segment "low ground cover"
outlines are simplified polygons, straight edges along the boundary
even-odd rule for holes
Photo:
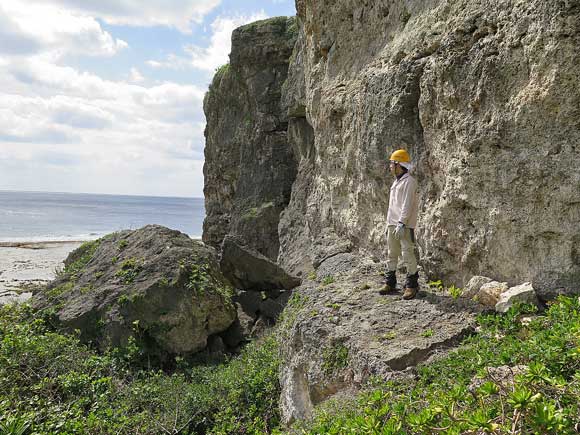
[[[486,315],[479,318],[478,332],[466,340],[458,350],[432,364],[419,366],[415,381],[380,383],[350,403],[329,403],[319,411],[313,421],[294,429],[292,433],[307,434],[355,434],[359,435],[418,434],[557,434],[562,435],[579,433],[580,417],[580,299],[562,297],[552,303],[544,314],[537,316],[535,306],[521,306],[513,308],[505,315]]]

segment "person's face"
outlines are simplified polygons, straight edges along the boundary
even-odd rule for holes
[[[390,172],[393,176],[397,176],[398,174],[398,170],[400,170],[400,169],[397,163],[393,161],[390,161],[389,164],[389,168]]]

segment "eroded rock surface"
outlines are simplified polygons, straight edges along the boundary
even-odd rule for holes
[[[430,275],[463,287],[471,276],[490,273],[495,280],[516,284],[530,281],[542,298],[580,290],[580,182],[578,144],[580,140],[580,69],[576,66],[580,44],[580,5],[571,1],[421,1],[363,2],[351,0],[297,0],[300,32],[283,97],[289,116],[289,137],[298,159],[299,170],[289,207],[284,211],[280,226],[280,263],[291,272],[312,270],[319,258],[357,249],[375,254],[385,250],[385,224],[391,178],[385,165],[390,151],[400,147],[408,148],[417,163],[421,209],[417,234],[423,267]]]
[[[71,253],[65,261],[65,271],[43,291],[34,295],[32,302],[35,308],[53,311],[56,320],[68,331],[79,330],[81,340],[94,343],[102,349],[126,345],[132,336],[149,354],[163,359],[171,355],[188,355],[204,350],[210,336],[223,332],[233,323],[237,313],[231,299],[233,290],[220,272],[215,251],[179,232],[155,225],[149,225],[139,230],[114,233],[99,240],[82,246]]]
[[[295,293],[287,309],[283,340],[281,379],[282,388],[281,407],[285,423],[310,416],[314,406],[342,391],[356,389],[372,375],[388,379],[457,343],[473,330],[476,315],[483,307],[463,298],[454,299],[448,296],[423,290],[415,300],[404,301],[400,292],[385,296],[379,296],[381,266],[364,260],[355,264],[342,260],[342,266],[331,265],[335,273],[313,281],[308,279]]]
[[[250,247],[245,245],[243,239],[229,235],[225,237],[222,245],[220,263],[221,271],[236,288],[244,290],[252,290],[261,291],[281,289],[291,290],[301,284],[299,279],[288,274],[274,262]]]
[[[281,118],[287,123],[286,138],[296,177],[277,203],[263,184],[271,180],[268,163],[259,167],[245,155],[263,155],[249,146],[243,117],[253,94],[238,92],[248,76],[232,76],[244,47],[234,44],[230,69],[218,72],[205,106],[221,109],[208,118],[206,157],[206,192],[209,212],[204,239],[217,246],[226,234],[258,234],[250,245],[294,275],[307,279],[291,300],[284,348],[281,378],[284,421],[307,417],[315,405],[337,393],[357,386],[371,375],[393,376],[451,345],[470,330],[477,310],[470,299],[427,292],[423,281],[418,299],[404,302],[398,294],[382,297],[377,294],[380,267],[366,258],[383,259],[386,249],[385,227],[390,183],[386,162],[391,151],[404,146],[414,158],[422,203],[417,234],[422,276],[463,287],[473,275],[487,275],[508,286],[530,281],[542,299],[580,291],[580,182],[578,144],[580,140],[580,69],[576,68],[580,43],[580,5],[571,1],[546,2],[542,0],[443,1],[395,0],[386,3],[348,0],[297,0],[298,36],[285,80],[281,94]],[[476,294],[487,280],[473,281],[467,295]],[[488,302],[494,307],[500,294],[493,293]],[[270,204],[282,204],[270,215]],[[241,176],[246,164],[252,169]]]
[[[204,109],[207,119],[204,174],[205,180],[204,190],[206,211],[203,234],[203,241],[218,250],[226,234],[241,236],[247,244],[275,262],[279,251],[278,231],[279,215],[289,202],[291,187],[296,175],[296,162],[287,139],[288,117],[280,106],[282,84],[286,80],[289,60],[297,35],[295,18],[279,17],[250,24],[236,29],[232,36],[232,50],[229,64],[221,67],[215,76],[204,101]]]

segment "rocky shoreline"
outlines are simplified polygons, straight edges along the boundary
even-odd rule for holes
[[[33,294],[26,290],[38,285],[45,284],[54,279],[55,271],[62,266],[64,260],[68,254],[82,243],[78,241],[51,241],[47,242],[0,242],[0,304],[12,301],[27,301]]]

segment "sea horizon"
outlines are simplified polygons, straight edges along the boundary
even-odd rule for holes
[[[187,196],[171,195],[152,195],[138,194],[106,193],[84,192],[51,191],[33,190],[22,190],[4,189],[0,188],[0,193],[35,193],[58,194],[85,195],[105,196],[136,197],[159,198],[191,199],[200,199],[204,200],[204,197]]]
[[[137,229],[149,224],[156,224],[180,231],[195,239],[200,239],[205,215],[204,199],[193,197],[84,193],[7,190],[3,188],[0,192],[0,242],[4,245],[24,243],[77,242],[94,240],[113,232],[129,229]]]

